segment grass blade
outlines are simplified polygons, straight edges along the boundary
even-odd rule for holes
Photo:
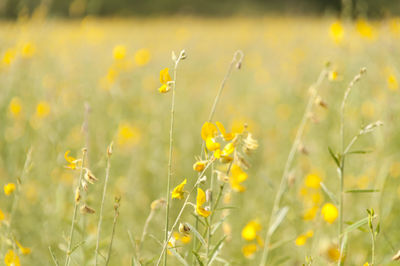
[[[352,190],[346,190],[345,193],[371,193],[380,192],[380,190],[378,189],[354,189]]]
[[[197,239],[201,242],[203,246],[207,246],[207,244],[203,237],[202,236],[195,228],[196,227],[194,227],[188,223],[186,223],[186,224],[195,235]]]
[[[289,209],[287,206],[285,206],[279,210],[277,216],[276,214],[276,218],[274,222],[271,226],[269,230],[269,234],[273,234],[275,231],[277,229],[284,219]]]
[[[204,266],[204,263],[202,262],[199,254],[193,250],[192,249],[192,253],[195,255],[195,259],[196,258],[198,263],[199,263],[200,266]]]
[[[322,189],[325,193],[331,200],[335,205],[338,205],[338,202],[334,194],[335,193],[333,193],[327,188],[323,182],[320,182],[321,187]]]
[[[334,153],[330,147],[328,147],[328,150],[332,158],[336,164],[339,169],[340,167],[340,163],[338,158]]]
[[[217,257],[218,254],[221,246],[222,245],[224,240],[225,240],[227,236],[226,235],[222,237],[215,246],[210,255],[210,259],[208,265],[209,265],[214,261],[215,257]]]

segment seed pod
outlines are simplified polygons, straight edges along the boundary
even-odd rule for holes
[[[179,232],[185,235],[188,235],[190,232],[191,231],[189,226],[185,224],[180,223],[179,228]]]
[[[95,213],[95,210],[92,208],[86,205],[83,205],[80,209],[81,213],[84,214],[91,214]]]
[[[86,172],[84,176],[85,180],[89,182],[90,184],[94,184],[94,182],[98,181],[98,180],[89,169],[86,168]]]
[[[80,189],[81,188],[77,187],[75,193],[75,202],[78,204],[79,203],[81,198]]]

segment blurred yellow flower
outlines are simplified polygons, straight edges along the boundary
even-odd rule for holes
[[[204,217],[208,217],[211,213],[211,212],[203,208],[202,205],[206,202],[206,198],[205,193],[201,188],[198,188],[197,192],[196,205],[196,210],[197,214]]]
[[[20,266],[20,261],[18,256],[13,250],[9,249],[4,258],[5,265],[8,266]]]
[[[81,163],[81,159],[77,159],[71,156],[69,156],[70,150],[67,150],[64,155],[65,160],[69,163],[66,167],[67,168],[73,169],[77,169],[77,166],[78,168],[80,161]]]
[[[141,136],[139,129],[129,123],[125,122],[124,122],[119,125],[118,129],[117,138],[117,142],[119,146],[130,147],[131,147],[139,143]]]
[[[240,192],[241,192],[245,191],[245,187],[244,187],[240,184],[243,183],[248,177],[247,173],[243,171],[241,167],[236,164],[233,164],[230,171],[230,184],[233,190]]]
[[[126,56],[126,46],[122,45],[118,45],[114,47],[113,52],[113,56],[115,60],[121,60],[125,58]]]
[[[344,37],[344,29],[340,21],[335,21],[337,22],[332,23],[330,27],[330,35],[333,41],[337,44],[341,43]]]
[[[394,91],[397,90],[398,90],[398,81],[396,77],[393,73],[389,73],[387,77],[387,80],[388,88]]]
[[[26,255],[31,253],[31,249],[23,246],[19,243],[21,242],[16,241],[16,243],[20,250],[22,254]]]
[[[328,79],[331,81],[335,81],[339,79],[339,75],[337,71],[335,70],[333,70],[329,72]]]
[[[322,180],[319,176],[318,174],[312,173],[307,175],[304,182],[305,182],[305,186],[311,188],[316,189],[320,188],[320,183]]]
[[[260,223],[256,220],[251,220],[253,221],[248,222],[242,230],[241,234],[243,239],[248,240],[246,241],[251,241],[255,239],[256,239],[257,235],[261,230],[262,228]]]
[[[329,223],[331,224],[337,219],[338,215],[338,210],[336,206],[331,203],[327,203],[325,204],[324,204],[321,210],[321,214],[322,214],[324,220]]]
[[[21,54],[23,58],[30,58],[35,54],[36,50],[36,49],[34,44],[30,42],[27,42],[23,44],[21,50]]]
[[[233,133],[227,133],[224,126],[223,125],[223,124],[217,121],[215,122],[225,141],[231,141],[233,139],[234,135]]]
[[[257,252],[258,248],[258,246],[256,244],[252,243],[253,244],[248,244],[244,246],[243,245],[242,251],[243,255],[247,258],[249,258],[253,257],[253,255]]]
[[[44,101],[40,101],[37,106],[36,109],[36,116],[39,118],[43,118],[47,117],[50,113],[50,106],[48,102]]]
[[[310,208],[311,209],[306,210],[303,216],[303,218],[305,221],[309,221],[314,219],[315,218],[319,208],[317,207],[319,206],[314,206]]]
[[[160,71],[160,79],[161,87],[158,89],[160,93],[165,93],[170,91],[171,87],[169,84],[172,80],[169,74],[169,68],[166,68]]]
[[[365,266],[369,266],[369,264],[370,263],[366,262],[362,265]]]
[[[307,239],[312,237],[314,233],[313,230],[310,230],[305,233],[300,235],[296,238],[295,243],[298,246],[302,246],[306,244],[307,240]]]
[[[14,60],[15,60],[16,56],[16,50],[11,48],[12,49],[8,49],[4,54],[2,60],[3,63],[8,66],[11,65]]]
[[[195,171],[200,172],[204,170],[207,163],[207,161],[198,161],[194,163],[193,168]]]
[[[172,194],[172,199],[176,198],[177,199],[183,199],[184,195],[184,190],[183,192],[184,187],[187,182],[187,179],[184,179],[184,181],[173,189]]]
[[[0,208],[0,221],[1,221],[5,219],[5,215],[4,214],[1,210]]]
[[[4,191],[5,195],[9,196],[10,195],[15,191],[16,187],[17,186],[13,183],[9,183],[5,185],[4,186]]]
[[[21,100],[17,97],[13,97],[9,105],[9,111],[13,118],[17,118],[20,117],[22,109],[22,104]]]
[[[335,246],[330,246],[327,251],[327,256],[329,260],[335,262],[339,261],[340,257],[340,253],[339,249]]]
[[[363,19],[359,19],[356,23],[356,28],[361,37],[372,40],[375,39],[376,35],[375,31],[372,25],[370,25],[367,21]]]
[[[139,49],[135,54],[134,58],[135,62],[138,66],[142,66],[147,64],[150,60],[151,56],[150,51],[147,49]]]

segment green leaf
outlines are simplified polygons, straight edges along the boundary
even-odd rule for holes
[[[353,150],[355,151],[350,151],[345,154],[364,154],[371,153],[374,151],[372,150]]]
[[[170,248],[167,250],[171,251],[171,252],[178,260],[179,261],[184,265],[186,266],[190,266],[189,265],[183,257],[177,252],[175,248]]]
[[[210,259],[208,264],[211,264],[217,255],[218,255],[220,248],[227,236],[226,235],[222,237],[215,246],[209,256],[210,256]]]
[[[284,219],[289,209],[287,206],[285,206],[279,210],[277,214],[274,222],[269,229],[269,234],[272,235],[276,229],[277,229]]]
[[[338,205],[338,202],[335,195],[327,188],[323,182],[320,182],[321,187],[322,189],[325,193],[335,205]]]
[[[339,169],[340,167],[340,163],[338,158],[334,153],[330,147],[328,147],[328,150],[331,156],[336,164]]]
[[[371,193],[380,192],[380,190],[378,189],[354,189],[352,190],[346,190],[345,193]]]
[[[195,259],[196,258],[198,263],[199,263],[200,266],[204,266],[204,263],[202,262],[199,254],[193,250],[192,249],[192,253],[195,255]]]
[[[342,244],[340,248],[340,254],[339,261],[340,259],[339,265],[343,265],[345,256],[346,249],[347,247],[348,235],[349,234],[345,233],[343,238],[342,240]]]
[[[368,223],[369,217],[366,217],[352,224],[345,229],[341,236],[342,236],[351,232]],[[377,216],[372,217],[374,218]]]
[[[202,245],[206,247],[207,245],[206,241],[204,239],[200,233],[194,228],[196,227],[194,227],[188,223],[186,223],[186,224],[195,235],[198,240],[202,243]]]

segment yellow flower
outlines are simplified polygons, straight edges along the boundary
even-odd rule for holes
[[[9,196],[10,195],[15,191],[16,187],[17,186],[13,183],[9,183],[5,185],[4,186],[4,191],[5,195]]]
[[[4,261],[6,266],[20,266],[20,261],[18,255],[12,250],[10,248],[4,258]]]
[[[356,22],[356,28],[359,33],[361,37],[372,40],[373,39],[375,39],[375,35],[376,35],[373,27],[366,21],[362,19],[361,19]]]
[[[26,255],[31,253],[31,249],[23,246],[19,243],[21,242],[16,241],[17,246],[18,246],[21,251],[22,254]]]
[[[175,187],[172,192],[172,199],[176,198],[177,199],[183,199],[184,195],[184,190],[183,192],[184,187],[187,182],[187,179],[185,179],[182,183]]]
[[[235,164],[233,164],[230,171],[231,175],[230,176],[230,182],[232,189],[236,191],[241,192],[245,191],[245,187],[244,187],[240,184],[246,180],[247,180],[248,176],[241,168],[241,167]]]
[[[146,65],[150,60],[151,56],[150,51],[147,49],[139,49],[135,54],[134,59],[136,64],[140,66]]]
[[[332,23],[330,27],[330,35],[333,41],[337,44],[341,43],[343,39],[344,35],[344,30],[342,25],[340,21],[335,21],[337,22]]]
[[[193,168],[194,170],[198,172],[202,172],[205,168],[207,161],[198,161],[194,163]]]
[[[206,146],[208,150],[213,151],[215,151],[219,149],[220,148],[220,144],[217,142],[216,142],[214,138],[218,135],[218,131],[216,126],[213,124],[209,122],[205,122],[202,127],[201,131],[201,135],[202,139],[206,142]]]
[[[231,162],[233,159],[230,155],[234,152],[235,148],[234,144],[231,142],[227,144],[226,144],[222,151],[219,149],[214,152],[214,157],[220,159],[222,159],[222,162],[225,163]]]
[[[305,186],[311,188],[318,189],[320,186],[321,178],[316,174],[308,174],[305,179]]]
[[[302,246],[306,244],[308,238],[311,238],[313,235],[313,230],[310,230],[305,233],[300,235],[296,238],[295,243],[298,246]]]
[[[261,225],[257,220],[253,220],[249,222],[248,222],[244,228],[242,230],[241,234],[243,239],[248,240],[246,241],[251,241],[257,238],[257,235],[260,230],[261,232]]]
[[[321,214],[322,214],[324,220],[329,223],[331,224],[337,219],[338,215],[338,210],[336,206],[331,203],[327,203],[325,204],[324,204],[321,210]]]
[[[338,248],[334,246],[330,246],[327,251],[327,257],[328,257],[330,261],[335,262],[339,261],[340,257],[340,252]]]
[[[0,221],[4,220],[5,218],[5,217],[4,213],[0,210]]]
[[[71,156],[69,156],[70,150],[67,150],[64,155],[65,160],[69,163],[66,167],[71,169],[75,169],[79,166],[77,165],[82,161],[79,159],[77,159]]]
[[[126,56],[126,47],[123,45],[118,45],[114,47],[113,52],[113,56],[115,60],[121,60],[125,58]]]
[[[204,141],[206,141],[209,137],[213,138],[218,134],[218,130],[216,126],[213,124],[209,122],[205,122],[202,127],[201,132],[201,136]]]
[[[251,258],[254,254],[255,253],[257,252],[258,248],[259,247],[255,244],[247,244],[249,245],[245,245],[242,249],[242,252],[245,257],[247,258]]]
[[[204,217],[208,217],[211,213],[211,212],[203,208],[202,205],[206,202],[206,198],[205,193],[201,188],[198,188],[197,192],[196,205],[196,210],[197,214]]]
[[[307,221],[312,220],[315,218],[318,211],[318,207],[316,206],[315,206],[311,208],[306,211],[303,216],[303,219]]]
[[[36,109],[36,116],[39,118],[43,118],[47,117],[50,113],[50,105],[45,101],[40,101],[37,106]]]
[[[169,84],[172,80],[169,74],[169,68],[166,68],[160,71],[160,79],[161,87],[159,88],[159,92],[162,93],[166,93],[170,91],[171,87]]]
[[[387,77],[387,82],[389,89],[393,90],[394,91],[398,89],[398,82],[396,76],[394,74],[390,73]]]
[[[22,44],[21,53],[22,57],[26,58],[30,58],[35,54],[36,50],[36,49],[33,43],[29,42]]]
[[[231,141],[233,139],[234,135],[233,133],[227,133],[224,126],[223,125],[223,124],[217,121],[216,124],[223,137],[225,141]]]
[[[10,66],[15,59],[16,55],[16,50],[14,49],[8,49],[4,54],[2,60],[3,63],[8,66],[9,64]]]
[[[369,264],[370,263],[366,262],[362,265],[365,266],[369,266]]]
[[[139,143],[141,136],[139,129],[131,124],[126,122],[122,122],[124,123],[120,123],[118,127],[117,140],[118,145],[121,146],[131,147]]]
[[[14,97],[11,101],[9,105],[9,111],[11,115],[15,118],[21,117],[20,116],[22,109],[22,104],[21,100],[17,97]]]

